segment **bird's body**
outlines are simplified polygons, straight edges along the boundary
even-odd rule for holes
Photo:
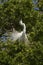
[[[16,40],[21,38],[19,37],[21,37],[23,32],[14,32],[16,33],[12,32],[11,37],[13,41],[17,41]]]

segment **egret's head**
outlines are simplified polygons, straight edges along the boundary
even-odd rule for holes
[[[22,24],[22,20],[21,19],[19,23]]]

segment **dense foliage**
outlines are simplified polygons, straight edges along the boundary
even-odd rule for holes
[[[30,44],[27,45],[29,46],[25,45],[25,43],[19,43],[18,41],[14,43],[15,42],[10,41],[4,42],[0,41],[0,65],[43,65],[43,12],[41,11],[43,7],[43,0],[40,1],[37,6],[40,8],[40,11],[36,11],[34,10],[34,6],[32,2],[32,0],[8,0],[8,1],[2,4],[0,4],[0,36],[7,31],[12,29],[12,25],[16,30],[21,31],[23,29],[19,24],[20,19],[22,19],[25,24],[26,24],[27,30],[28,35],[31,35],[29,36],[28,37],[29,41],[30,39]]]
[[[30,46],[29,44],[28,46],[23,43],[17,43],[19,42],[13,43],[11,45],[11,40],[10,42],[4,43],[2,44],[0,41],[0,65],[43,65],[43,47],[41,43],[40,42],[36,43],[34,41],[33,45],[32,42]]]
[[[43,0],[40,0],[38,4],[40,10],[43,11]]]

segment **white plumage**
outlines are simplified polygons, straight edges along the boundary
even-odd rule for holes
[[[26,33],[26,26],[22,21],[21,19],[19,23],[19,24],[23,26],[23,28],[24,26],[23,31],[19,32],[17,31],[13,28],[12,34],[11,35],[11,39],[14,41],[19,40],[20,41],[27,42],[28,40]]]

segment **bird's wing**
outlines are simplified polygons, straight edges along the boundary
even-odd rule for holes
[[[19,39],[22,34],[22,33],[19,32],[15,30],[14,29],[11,35],[11,39],[15,41],[15,40]]]

